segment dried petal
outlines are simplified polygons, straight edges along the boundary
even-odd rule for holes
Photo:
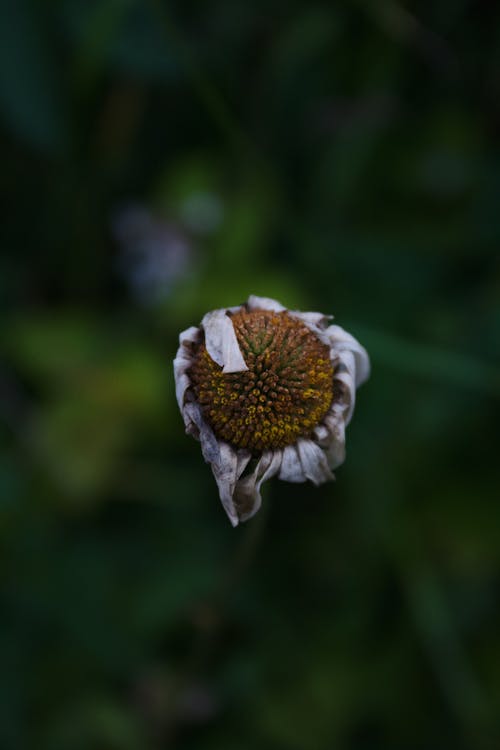
[[[309,312],[289,311],[290,315],[300,320],[312,331],[317,334],[321,332],[325,329],[332,317],[331,315],[326,315],[316,312]]]
[[[299,456],[297,444],[285,447],[283,451],[283,458],[279,475],[280,479],[294,483],[300,483],[306,481],[307,477],[306,476]]]
[[[223,374],[246,371],[248,369],[240,350],[232,322],[225,309],[220,309],[206,314],[203,319],[201,324],[205,332],[205,346],[211,358],[218,364],[223,367]]]
[[[310,480],[316,485],[319,485],[334,478],[328,465],[324,452],[318,445],[311,440],[299,439],[297,443],[297,448],[299,457],[305,477]]]
[[[250,311],[255,310],[267,310],[277,312],[281,312],[286,310],[286,308],[278,302],[270,298],[262,297],[251,295],[248,299],[246,304],[246,308]]]
[[[370,370],[370,361],[366,349],[351,335],[338,325],[330,325],[325,332],[329,338],[331,346],[338,352],[350,351],[354,355],[355,363],[355,386],[358,387],[369,378]]]
[[[262,483],[278,473],[280,469],[282,458],[282,450],[276,450],[274,451],[265,451],[260,458],[253,472],[239,480],[236,485],[234,497],[234,504],[240,521],[246,521],[256,513],[260,508],[262,500],[260,490]]]
[[[187,373],[192,363],[191,345],[195,343],[199,339],[200,333],[200,329],[196,327],[191,327],[180,334],[179,339],[180,345],[174,363],[174,372],[177,401],[181,412],[184,404],[184,396],[187,389],[190,385],[190,380]]]
[[[249,452],[236,451],[227,443],[219,442],[220,451],[217,461],[212,464],[212,468],[219,490],[220,499],[233,526],[237,525],[239,521],[239,513],[235,501],[235,489],[237,482],[247,465],[251,457]]]

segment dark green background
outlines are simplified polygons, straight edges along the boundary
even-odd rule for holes
[[[305,2],[140,2],[136,0],[10,0],[0,6],[1,185],[5,212],[1,225],[0,515],[2,612],[0,619],[0,746],[6,750],[256,750],[497,750],[500,746],[500,635],[499,378],[500,270],[500,5],[485,0]],[[234,531],[229,525],[197,443],[185,436],[173,393],[172,363],[180,330],[198,323],[206,310],[240,303],[251,293],[272,296],[290,307],[331,313],[369,349],[373,367],[348,431],[347,460],[333,484],[320,487],[268,482],[260,515]],[[182,236],[190,250],[188,271],[171,279],[170,288],[139,295],[123,269],[123,248],[113,237],[113,216],[131,202]]]

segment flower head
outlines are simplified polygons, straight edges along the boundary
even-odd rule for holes
[[[328,325],[329,317],[318,313],[289,311],[273,299],[252,296],[241,306],[216,310],[206,314],[198,327],[192,327],[180,334],[180,345],[174,363],[177,399],[187,431],[200,441],[204,458],[211,465],[222,503],[233,526],[253,516],[261,506],[260,486],[263,482],[275,475],[286,481],[299,482],[309,480],[318,485],[333,478],[332,470],[344,461],[345,453],[345,428],[353,413],[356,389],[369,375],[369,359],[365,349],[349,334],[337,325]]]

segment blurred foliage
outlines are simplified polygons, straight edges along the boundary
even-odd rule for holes
[[[0,94],[3,218],[0,287],[3,326],[0,335],[0,537],[2,550],[0,644],[0,746],[6,750],[157,750],[161,748],[313,750],[496,750],[500,745],[500,512],[498,501],[500,278],[500,148],[500,10],[495,3],[445,0],[439,4],[360,0],[337,3],[232,3],[226,0],[166,4],[163,0],[19,0],[0,4]],[[179,331],[198,322],[206,310],[242,302],[251,293],[272,296],[291,307],[330,312],[366,345],[373,360],[373,376],[359,394],[357,412],[348,432],[348,458],[334,485],[317,488],[272,482],[265,489],[264,509],[253,521],[233,531],[220,507],[214,482],[195,442],[185,437],[175,403],[171,366]]]

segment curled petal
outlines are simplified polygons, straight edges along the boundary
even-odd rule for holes
[[[286,310],[286,308],[278,302],[270,298],[263,297],[259,297],[251,294],[247,301],[246,306],[249,311],[258,310],[267,310],[277,312],[282,312]]]
[[[315,312],[309,312],[289,311],[290,316],[301,321],[312,331],[317,334],[324,330],[333,316]]]
[[[283,458],[278,479],[295,483],[303,482],[307,479],[298,453],[297,444],[286,446],[283,450]]]
[[[248,369],[240,350],[232,322],[225,309],[219,309],[206,314],[203,319],[201,324],[205,332],[205,344],[209,355],[216,363],[223,367],[223,374],[246,371]]]
[[[297,443],[297,449],[299,457],[305,477],[310,480],[316,485],[319,485],[334,478],[331,472],[325,455],[322,449],[310,439],[299,439]]]
[[[325,449],[325,454],[329,467],[333,470],[343,463],[345,459],[345,421],[343,415],[336,410],[336,407],[333,407],[325,418],[324,422],[329,432],[330,436],[328,443]]]
[[[370,372],[370,363],[367,351],[355,338],[338,325],[332,325],[327,328],[325,332],[329,338],[329,342],[333,349],[338,352],[351,352],[354,357],[355,363],[355,386],[357,387],[368,379]]]
[[[327,445],[331,436],[330,432],[324,423],[321,423],[314,428],[313,433],[319,445],[323,447]]]
[[[338,354],[338,362],[334,376],[334,381],[342,384],[342,396],[339,403],[343,405],[345,414],[343,414],[346,425],[350,422],[354,409],[356,397],[356,388],[355,384],[356,374],[356,360],[352,351],[346,350]]]
[[[234,501],[234,495],[236,483],[246,467],[251,457],[250,451],[237,451],[225,442],[218,441],[212,430],[203,417],[200,406],[193,401],[184,406],[183,414],[186,425],[186,431],[200,440],[203,458],[211,465],[213,474],[218,486],[220,499],[232,525],[236,526],[239,521],[238,513]]]
[[[217,461],[212,463],[212,470],[218,486],[220,499],[232,525],[234,526],[238,525],[240,518],[240,513],[236,504],[235,489],[239,478],[246,467],[251,457],[250,452],[236,451],[228,444],[220,441],[219,446],[219,456]]]
[[[278,473],[280,469],[282,458],[282,450],[270,450],[264,452],[258,461],[256,466],[252,473],[242,478],[237,482],[233,499],[237,514],[240,521],[246,521],[251,517],[260,509],[262,500],[260,490],[262,483]]]
[[[200,329],[196,327],[191,327],[180,334],[179,338],[180,344],[174,363],[174,372],[176,396],[179,407],[182,413],[186,391],[190,385],[190,381],[187,372],[192,363],[192,358],[191,347],[199,340],[200,334]]]
[[[190,386],[190,380],[186,372],[177,371],[174,364],[175,380],[175,388],[177,401],[182,413],[184,405],[185,395]]]
[[[299,438],[296,444],[288,446],[283,449],[283,458],[279,475],[279,478],[286,481],[298,483],[306,481],[307,479],[311,480],[314,484],[319,485],[334,478],[330,470],[326,456],[322,448],[311,440],[307,439]]]
[[[186,403],[183,409],[183,416],[187,433],[193,435],[196,439],[200,440],[203,456],[206,462],[212,464],[219,462],[220,458],[219,442],[208,424],[204,420],[200,406],[193,401]]]
[[[180,334],[179,339],[180,344],[193,344],[197,342],[199,338],[200,332],[199,327],[191,326]]]

